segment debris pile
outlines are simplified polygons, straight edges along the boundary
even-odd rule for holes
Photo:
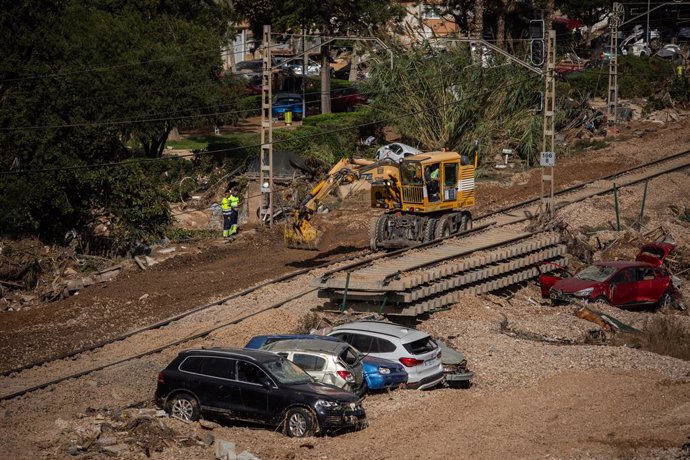
[[[101,257],[77,254],[73,247],[46,246],[36,239],[0,242],[0,311],[13,311],[29,308],[39,303],[56,301],[73,295],[85,287],[114,279],[123,269],[123,264],[111,265],[113,261]]]
[[[101,455],[125,458],[132,458],[142,456],[149,457],[154,453],[160,453],[166,450],[194,447],[207,451],[213,446],[216,458],[220,460],[259,460],[248,451],[235,454],[235,443],[215,438],[209,431],[221,426],[212,422],[202,420],[197,424],[191,424],[168,418],[167,413],[162,410],[143,408],[130,408],[125,410],[87,409],[79,419],[68,421],[61,419],[55,420],[55,427],[59,430],[61,442],[59,450],[70,455],[90,457],[96,455]]]

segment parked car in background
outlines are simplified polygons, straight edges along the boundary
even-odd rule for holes
[[[586,267],[573,276],[565,277],[561,274],[547,273],[540,275],[539,280],[543,291],[548,288],[550,298],[555,302],[576,300],[589,301],[605,301],[617,307],[645,306],[670,306],[675,290],[671,277],[662,265],[664,260],[675,246],[668,243],[652,243],[643,246],[635,261],[600,262]]]
[[[300,120],[303,116],[303,112],[302,95],[291,93],[281,93],[274,96],[272,108],[272,115],[274,119],[285,119],[285,112],[292,112],[293,120]]]
[[[408,375],[404,368],[401,364],[388,360],[371,356],[363,356],[362,365],[366,387],[370,390],[394,389],[407,382]],[[258,349],[275,342],[283,340],[296,339],[318,339],[342,342],[339,338],[319,335],[295,334],[284,334],[282,335],[266,335],[256,336],[250,339],[244,348],[251,349]]]
[[[321,65],[315,61],[309,58],[306,68],[306,76],[316,76],[320,75],[321,69]],[[301,58],[297,59],[290,60],[287,65],[293,73],[297,76],[303,76],[303,63]]]
[[[367,424],[365,412],[358,397],[352,393],[333,386],[317,383],[300,368],[285,358],[270,352],[225,348],[187,350],[182,352],[160,373],[154,398],[157,405],[167,411],[174,417],[187,421],[194,421],[205,415],[222,416],[230,420],[249,421],[282,428],[289,437],[301,437],[347,429],[364,428]]]
[[[311,339],[291,339],[271,343],[262,347],[263,350],[273,352],[290,360],[304,370],[318,382],[329,384],[360,394],[365,393],[367,388],[364,379],[364,375],[361,362],[364,356],[347,343],[329,340]]]
[[[441,360],[441,350],[434,340],[427,333],[393,323],[377,321],[358,321],[334,327],[328,335],[343,340],[368,356],[373,356],[399,362],[404,366],[408,376],[407,386],[411,388],[422,389],[432,388],[443,381],[443,368]]]
[[[332,112],[349,112],[354,110],[359,105],[364,105],[368,103],[368,99],[359,93],[356,88],[350,87],[343,88],[332,90],[331,95],[331,108]]]
[[[376,160],[380,161],[385,159],[389,159],[395,162],[399,162],[411,155],[415,155],[420,153],[422,151],[411,146],[401,143],[390,143],[392,144],[385,145],[379,148],[376,155]]]
[[[557,75],[562,76],[575,73],[584,70],[587,66],[588,61],[580,58],[573,53],[567,53],[556,65],[554,70]]]

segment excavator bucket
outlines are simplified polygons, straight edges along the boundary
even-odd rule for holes
[[[288,222],[285,228],[284,237],[286,245],[290,248],[310,250],[318,250],[318,243],[323,233],[310,224],[308,220],[304,219],[291,219],[291,222]]]

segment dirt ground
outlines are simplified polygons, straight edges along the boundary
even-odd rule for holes
[[[0,429],[9,435],[0,441],[0,458],[106,458],[214,458],[212,439],[237,442],[237,453],[246,450],[261,458],[503,458],[690,458],[690,413],[690,362],[624,346],[604,346],[587,342],[597,326],[574,317],[573,312],[542,305],[535,287],[530,285],[506,297],[470,297],[449,311],[435,314],[419,325],[465,353],[476,378],[470,390],[400,391],[369,396],[365,404],[371,427],[359,432],[298,441],[259,427],[224,425],[211,430],[165,418],[150,417],[134,428],[121,420],[124,409],[131,406],[150,408],[156,373],[177,353],[177,349],[71,381],[0,404]],[[218,299],[278,275],[342,258],[354,257],[368,245],[368,197],[361,195],[335,206],[332,212],[318,217],[327,232],[319,253],[285,249],[279,229],[248,231],[227,245],[222,240],[176,246],[176,256],[143,271],[130,263],[116,280],[83,289],[77,296],[25,310],[0,313],[0,369],[5,370],[88,345]],[[560,188],[690,148],[688,117],[675,124],[660,125],[639,123],[623,131],[619,140],[600,150],[584,152],[576,157],[559,159],[557,182]],[[686,170],[651,182],[645,230],[662,226],[683,248],[690,246],[690,226],[675,219],[668,206],[690,204],[690,179]],[[300,319],[320,302],[312,295],[281,310],[262,314],[239,326],[224,328],[205,339],[185,346],[243,345],[251,335],[295,330]],[[540,186],[538,170],[479,181],[477,215],[538,195]],[[563,210],[563,220],[592,244],[598,235],[603,242],[613,241],[611,197],[605,196],[574,204]],[[624,225],[632,224],[640,209],[641,185],[620,192]],[[636,327],[642,327],[655,312],[625,312],[611,307],[607,312]],[[84,449],[88,437],[114,437],[116,442],[95,442]],[[690,328],[687,315],[669,315]],[[533,339],[536,335],[554,339],[559,345]],[[632,241],[619,254],[633,251],[637,242]],[[512,335],[499,327],[505,317]]]

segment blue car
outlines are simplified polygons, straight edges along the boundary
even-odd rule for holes
[[[292,116],[294,120],[300,120],[303,116],[303,102],[302,98],[299,94],[287,93],[283,93],[275,96],[273,100],[272,109],[272,117],[276,119],[285,119],[285,112],[292,112]]]
[[[372,356],[367,356],[362,360],[364,376],[367,383],[369,390],[375,390],[392,389],[407,383],[408,375],[402,365],[389,360]]]
[[[362,362],[364,377],[369,390],[374,390],[393,389],[407,382],[408,376],[402,365],[386,359],[370,356],[365,356]],[[285,334],[283,335],[268,335],[256,336],[249,340],[244,348],[251,349],[260,349],[266,345],[278,341],[294,339],[318,339],[341,342],[342,341],[334,337],[302,334]]]

